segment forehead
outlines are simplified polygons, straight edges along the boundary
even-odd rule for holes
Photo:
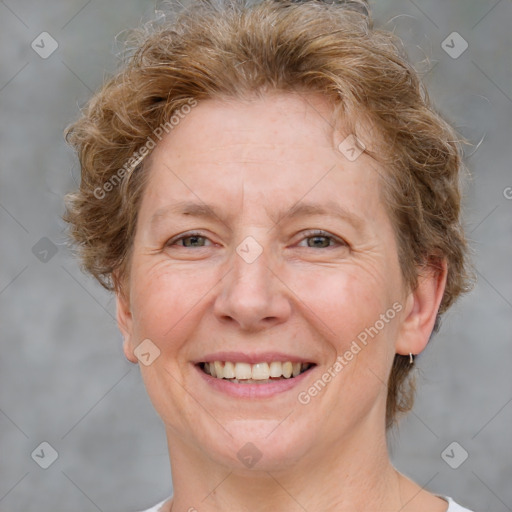
[[[360,209],[364,202],[368,211],[377,206],[379,176],[384,172],[377,162],[364,153],[354,160],[349,159],[339,146],[351,134],[342,128],[337,130],[333,129],[332,106],[327,99],[319,95],[275,94],[248,101],[207,100],[198,104],[157,146],[148,161],[149,179],[147,194],[152,199],[145,202],[157,208],[174,201],[191,200],[211,203],[213,198],[222,199],[236,209],[243,203],[255,202],[271,211],[275,202],[290,206],[307,195],[310,200],[344,202],[343,206]],[[372,142],[367,139],[363,142],[367,146]],[[360,123],[362,134],[366,125]]]
[[[202,100],[187,115],[173,116],[179,123],[157,146],[153,153],[156,158],[163,152],[171,148],[181,145],[189,146],[191,139],[195,145],[194,157],[198,157],[206,152],[219,151],[225,152],[228,145],[231,151],[230,156],[235,155],[238,144],[240,151],[251,145],[274,147],[288,147],[298,149],[314,146],[319,149],[327,149],[339,153],[339,142],[351,134],[348,128],[348,120],[338,120],[338,125],[335,130],[335,107],[326,96],[316,93],[296,93],[274,92],[252,99],[212,99]],[[359,115],[354,120],[359,138],[364,139],[366,147],[374,145],[372,139],[375,135],[369,122]]]

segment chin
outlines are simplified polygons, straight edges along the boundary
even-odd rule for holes
[[[221,422],[225,429],[218,424],[213,431],[209,420],[210,428],[208,432],[197,432],[198,436],[195,442],[202,451],[207,452],[213,461],[238,472],[253,471],[274,471],[283,470],[293,467],[306,453],[310,452],[315,443],[314,441],[317,436],[313,430],[291,419],[293,414],[289,418],[283,417],[272,419],[226,419]]]

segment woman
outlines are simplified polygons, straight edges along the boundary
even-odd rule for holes
[[[151,509],[162,511],[353,511],[452,512],[466,510],[451,499],[427,492],[391,466],[385,433],[412,404],[414,355],[423,352],[439,318],[469,285],[466,242],[460,226],[460,193],[457,185],[462,156],[453,131],[434,111],[393,35],[373,29],[363,2],[329,3],[264,0],[252,5],[242,1],[200,2],[148,32],[140,32],[141,42],[125,67],[99,91],[67,135],[80,157],[82,176],[80,190],[69,196],[67,217],[85,269],[116,294],[118,319],[127,359],[139,364],[149,396],[165,425],[173,478],[174,496]]]

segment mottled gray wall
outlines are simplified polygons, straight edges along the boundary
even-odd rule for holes
[[[115,322],[113,298],[81,273],[65,246],[62,196],[74,186],[79,174],[75,160],[61,134],[90,95],[115,68],[114,35],[152,15],[154,4],[148,0],[59,0],[5,0],[0,3],[0,145],[0,343],[0,511],[9,512],[135,511],[155,503],[172,492],[164,429],[145,394],[138,368],[125,360]],[[479,147],[467,152],[466,163],[473,175],[465,187],[465,222],[474,252],[479,281],[475,289],[447,314],[441,331],[419,360],[419,392],[415,409],[391,437],[393,458],[398,468],[432,491],[447,494],[478,511],[512,511],[511,461],[512,377],[510,370],[512,351],[512,175],[511,170],[512,116],[512,4],[511,0],[375,0],[376,24],[395,29],[406,41],[410,57],[426,74],[425,79],[436,105]],[[449,34],[456,31],[470,45],[457,59],[463,43]],[[59,456],[46,470],[38,465],[52,462],[52,449],[41,443],[47,441]],[[59,46],[49,57],[53,42],[41,32],[48,32]],[[419,62],[428,55],[430,63]]]

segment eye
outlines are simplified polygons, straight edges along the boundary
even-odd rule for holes
[[[188,248],[201,248],[206,246],[205,241],[211,242],[208,238],[197,232],[190,232],[192,233],[187,233],[171,240],[165,245],[170,246],[176,246]],[[182,242],[184,244],[178,244],[178,242]]]
[[[327,232],[320,230],[312,230],[304,233],[305,237],[300,241],[299,247],[303,241],[307,243],[307,248],[317,248],[321,249],[328,248],[332,248],[338,246],[347,246],[348,244],[340,238],[334,236]],[[202,248],[212,244],[212,242],[205,236],[198,232],[190,232],[182,235],[167,242],[166,246],[175,246],[187,248]]]
[[[341,239],[332,235],[327,232],[320,230],[312,230],[305,233],[305,238],[301,241],[306,241],[308,248],[321,248],[319,249],[334,247],[337,245],[340,246],[347,246],[348,244]],[[332,241],[335,244],[331,244]],[[310,245],[310,240],[312,242]]]

